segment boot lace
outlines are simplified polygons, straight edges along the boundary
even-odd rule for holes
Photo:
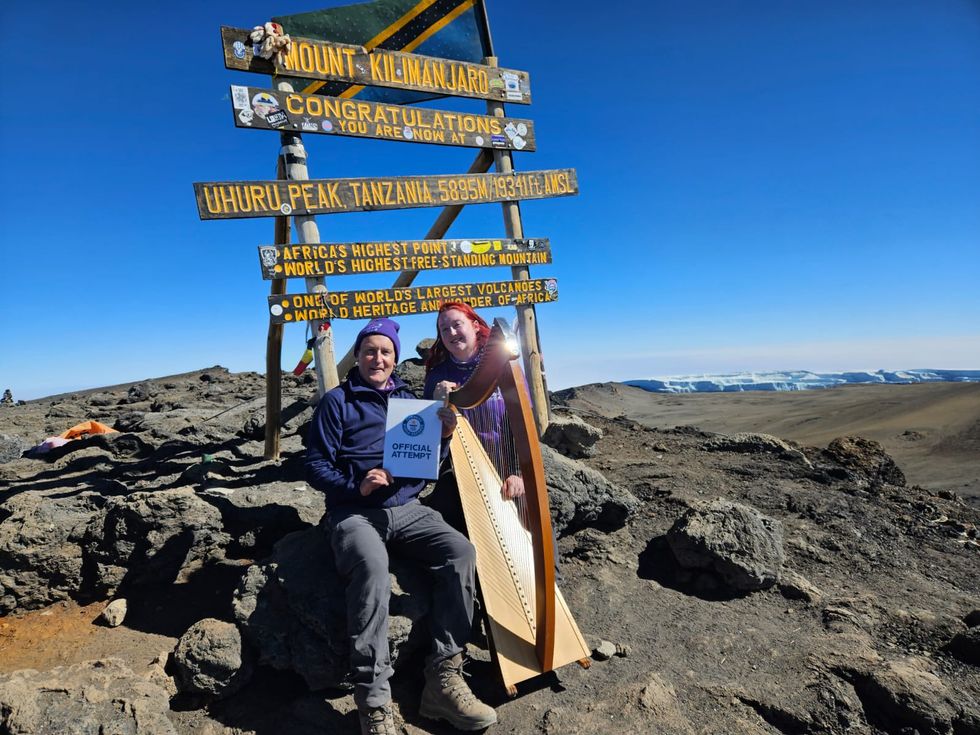
[[[470,676],[464,669],[464,665],[462,661],[457,665],[453,665],[450,661],[446,661],[438,669],[439,682],[444,691],[462,704],[466,705],[478,701],[466,682],[464,677]]]
[[[370,735],[395,735],[392,709],[387,704],[383,706],[369,709],[365,715],[369,730]]]

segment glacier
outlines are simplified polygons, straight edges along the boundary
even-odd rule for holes
[[[880,370],[819,373],[803,370],[760,372],[742,372],[729,374],[673,376],[622,381],[626,384],[652,392],[667,393],[733,392],[756,391],[793,391],[823,389],[849,384],[906,384],[930,382],[980,382],[980,370],[911,369],[895,371]]]

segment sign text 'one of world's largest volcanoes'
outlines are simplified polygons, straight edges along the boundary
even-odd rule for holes
[[[200,218],[204,220],[292,215],[308,215],[500,202],[569,196],[579,193],[575,169],[501,173],[383,177],[339,179],[313,179],[306,181],[284,181],[200,182],[194,184]]]
[[[529,77],[527,72],[435,57],[377,49],[368,52],[361,46],[294,37],[282,68],[255,54],[248,30],[222,26],[221,35],[226,68],[272,75],[346,82],[357,84],[412,90],[437,94],[529,104],[531,100]]]
[[[275,295],[268,298],[271,323],[282,323],[312,320],[367,319],[438,311],[446,301],[465,301],[475,308],[485,308],[553,302],[558,299],[558,282],[554,279],[530,279],[492,282],[454,284],[357,291],[333,291],[325,293],[310,293]]]

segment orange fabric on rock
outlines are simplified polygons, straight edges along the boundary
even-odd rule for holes
[[[114,433],[118,433],[117,430],[99,422],[90,420],[76,425],[59,435],[63,439],[73,439],[88,435]]]

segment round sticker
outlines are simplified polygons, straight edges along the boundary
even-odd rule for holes
[[[513,139],[513,144],[515,149],[520,150],[524,148],[526,144],[525,140],[522,137],[518,136]]]
[[[329,132],[333,130],[333,123],[329,120],[324,120],[321,122],[321,126],[324,131]]]
[[[283,215],[288,215],[292,213],[292,208],[290,204],[286,203],[282,203],[280,209],[280,210]]]
[[[484,142],[484,138],[481,136],[476,136],[475,141],[478,146],[483,146]]]
[[[413,130],[410,127],[406,126],[403,129],[403,137],[408,140],[412,140],[414,136]]]
[[[275,304],[270,307],[270,311],[272,315],[276,316],[280,316],[283,312],[283,308],[279,304]]]
[[[472,242],[468,241],[469,240],[465,240],[460,243],[460,248],[463,253],[468,254],[472,252],[473,248]]]
[[[256,114],[264,119],[270,114],[279,110],[277,99],[267,92],[260,92],[252,97],[252,107]]]
[[[425,425],[424,420],[417,414],[412,414],[405,418],[402,423],[402,430],[409,436],[418,436],[424,431]]]
[[[527,131],[527,126],[523,123],[519,123],[517,126],[517,133],[522,136],[526,135]]]

